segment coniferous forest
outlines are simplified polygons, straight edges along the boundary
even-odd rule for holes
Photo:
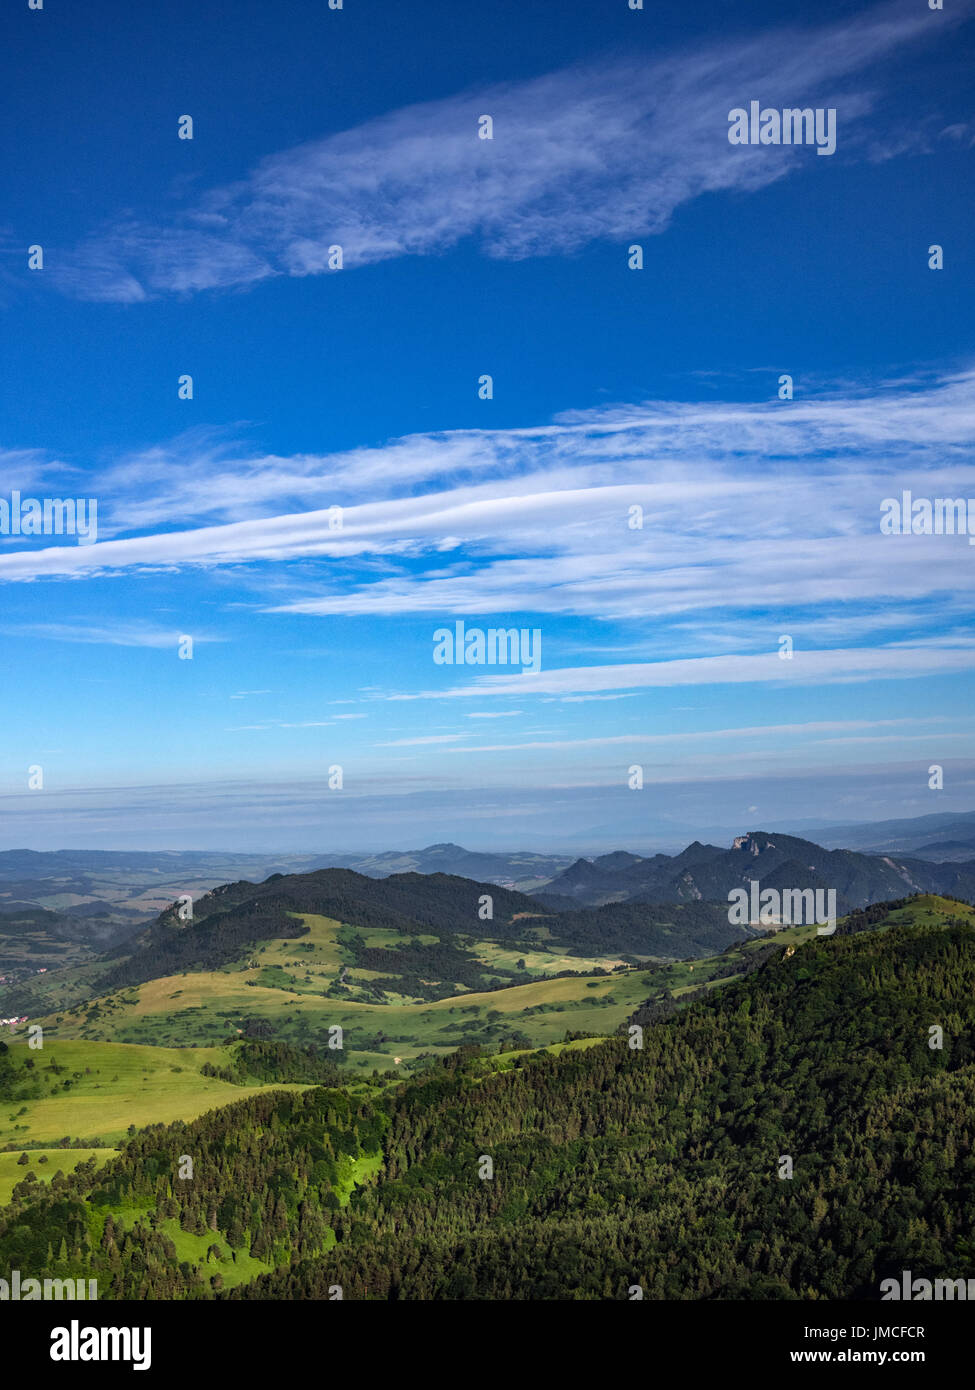
[[[643,1029],[642,1047],[632,1047],[629,1025],[611,1040],[581,1040],[559,1052],[485,1054],[469,1048],[432,1064],[404,1084],[378,1074],[355,1088],[321,1087],[249,1097],[190,1123],[151,1127],[132,1138],[117,1158],[97,1172],[89,1162],[41,1190],[29,1174],[18,1183],[0,1229],[0,1262],[98,1279],[103,1298],[187,1298],[358,1299],[627,1299],[637,1285],[652,1299],[875,1299],[882,1278],[906,1268],[975,1276],[971,1221],[975,1205],[975,935],[966,920],[872,931],[869,912],[833,938],[814,939]],[[172,1223],[213,1247],[270,1267],[227,1290],[206,1266],[176,1259]],[[321,1061],[254,1042],[251,1066],[294,1079]],[[366,1167],[373,1179],[353,1187],[350,1177]],[[193,1178],[178,1176],[189,1157]]]

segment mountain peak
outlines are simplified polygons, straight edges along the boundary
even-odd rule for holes
[[[756,855],[765,850],[777,848],[775,842],[766,832],[753,831],[734,838],[732,846],[732,850],[741,850]]]

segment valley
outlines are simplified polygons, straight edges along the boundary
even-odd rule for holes
[[[1,1055],[6,1115],[29,1147],[0,1154],[0,1182],[11,1205],[0,1213],[0,1260],[99,1279],[102,1297],[327,1299],[335,1286],[354,1299],[626,1299],[635,1280],[650,1299],[866,1297],[892,1269],[926,1263],[966,1273],[974,1255],[963,1234],[971,1189],[969,1121],[975,1099],[975,909],[959,901],[918,895],[850,914],[827,940],[805,925],[744,941],[710,957],[530,983],[468,998],[472,1005],[527,992],[510,1011],[526,1033],[537,1027],[536,1003],[633,988],[598,1036],[544,1043],[539,1031],[522,1047],[481,1043],[426,1057],[411,1070],[351,1068],[324,1048],[242,1040],[211,1047],[171,1048],[56,1036],[35,1052],[15,1042]],[[328,919],[310,923],[316,966],[331,971],[341,960],[340,925]],[[417,1008],[441,1018],[457,1003],[398,1005],[406,1037],[421,1021]],[[100,1133],[81,1149],[53,1138],[59,1127]],[[794,1155],[794,1181],[775,1180],[780,1154]],[[927,1043],[932,1018],[944,1023],[944,1047]],[[627,1045],[632,1020],[643,1024],[642,1047]]]
[[[690,1219],[701,1204],[761,1210],[771,1231],[795,1221],[754,1178],[766,1153],[802,1151],[813,1214],[820,1210],[823,1168],[856,1143],[848,1124],[868,1124],[888,1085],[910,1105],[934,1105],[964,1148],[954,1091],[974,1084],[968,1029],[975,950],[975,908],[960,899],[916,892],[846,911],[833,938],[819,938],[815,922],[766,930],[732,925],[721,901],[577,903],[441,873],[373,876],[332,868],[217,885],[183,919],[175,904],[103,949],[65,938],[63,918],[28,912],[10,930],[34,950],[66,945],[61,964],[8,979],[0,988],[0,1009],[26,1020],[4,1030],[0,1066],[0,1254],[29,1268],[43,1242],[57,1271],[97,1276],[112,1297],[324,1297],[337,1280],[352,1298],[621,1297],[623,1269],[643,1263],[650,1297],[785,1297],[819,1279],[836,1297],[855,1297],[874,1273],[832,1258],[833,1227],[820,1216],[807,1269],[752,1257],[722,1219]],[[894,1068],[879,1089],[846,1099],[832,1122],[825,1097],[845,1094],[846,1076],[814,1084],[803,1060],[815,1056],[823,1018],[855,1042],[819,1067]],[[779,1050],[807,1077],[791,1138],[768,1102],[792,1107]],[[952,1039],[947,1059],[909,1042],[930,1018],[944,1018]],[[598,1267],[586,1273],[574,1255],[585,1222],[600,1231]],[[478,1155],[491,1157],[496,1184],[470,1186]],[[501,1275],[499,1238],[513,1249],[514,1283]],[[593,874],[639,872],[624,855]],[[677,1249],[677,1275],[647,1251]],[[866,1021],[856,1006],[866,987],[877,1014]],[[665,1188],[676,1216],[664,1218],[654,1193]],[[839,1222],[855,1220],[842,1197],[832,1199]],[[743,837],[743,874],[760,856]],[[394,1233],[408,1226],[421,1234],[407,1243]]]

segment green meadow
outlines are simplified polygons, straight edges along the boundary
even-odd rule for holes
[[[205,1112],[238,1099],[257,1090],[304,1089],[290,1086],[243,1087],[200,1073],[204,1062],[226,1065],[227,1051],[221,1048],[181,1049],[45,1037],[44,1048],[33,1050],[24,1043],[10,1042],[8,1052],[18,1071],[17,1083],[33,1085],[43,1092],[35,1098],[0,1103],[0,1147],[29,1143],[55,1145],[62,1139],[90,1140],[94,1146],[111,1145],[125,1138],[131,1125],[138,1129],[150,1124],[192,1120]]]
[[[200,1072],[205,1062],[226,1066],[227,1050],[247,1026],[264,1023],[276,1039],[302,1046],[314,1042],[325,1048],[335,1025],[343,1029],[343,1048],[333,1054],[352,1080],[375,1071],[406,1071],[426,1056],[443,1056],[466,1044],[476,1044],[495,1054],[500,1044],[528,1049],[561,1046],[567,1032],[606,1036],[615,1032],[648,997],[667,995],[679,1001],[702,987],[715,988],[735,977],[752,956],[772,943],[787,951],[816,935],[815,925],[785,928],[768,937],[756,937],[717,956],[604,973],[609,960],[578,960],[544,948],[529,951],[503,943],[464,940],[487,964],[515,970],[524,959],[527,982],[489,991],[468,991],[430,1002],[395,993],[388,975],[383,1003],[355,998],[355,972],[341,937],[349,929],[325,917],[306,916],[307,938],[259,942],[239,961],[223,969],[166,977],[117,991],[78,1009],[44,1019],[44,1048],[35,1052],[12,1040],[11,1055],[41,1090],[37,1098],[0,1105],[0,1148],[29,1143],[51,1146],[66,1138],[108,1147],[123,1138],[131,1126],[192,1119],[251,1090]],[[929,895],[889,914],[883,925],[928,924],[949,916],[975,918],[975,909]],[[355,929],[376,944],[396,945],[397,933]],[[553,978],[552,970],[582,967],[599,973]],[[348,993],[326,995],[342,973],[352,984]]]
[[[125,990],[101,1016],[100,1025],[120,1041],[172,1050],[183,1048],[201,1057],[241,1029],[242,1020],[266,1020],[276,1038],[297,1044],[327,1044],[331,1026],[343,1028],[343,1062],[358,1069],[386,1068],[416,1059],[422,1053],[446,1053],[467,1042],[499,1040],[507,1033],[519,1033],[537,1047],[561,1040],[567,1030],[611,1034],[647,995],[651,981],[647,971],[631,970],[614,975],[541,979],[495,991],[469,992],[426,1003],[391,997],[381,1004],[325,996],[272,985],[246,983],[244,973],[211,972],[169,977]],[[79,1037],[91,1030],[84,1014],[65,1013],[58,1020],[44,1020],[45,1038]]]
[[[27,1152],[28,1164],[21,1164],[21,1151],[0,1153],[0,1207],[10,1201],[14,1186],[25,1179],[32,1172],[39,1183],[48,1183],[59,1170],[66,1175],[71,1172],[81,1163],[91,1159],[101,1162],[107,1162],[116,1155],[116,1150],[109,1148],[71,1148],[67,1149],[32,1149]]]
[[[563,1039],[566,1031],[612,1033],[647,995],[648,976],[639,970],[605,973],[618,959],[569,957],[560,950],[461,937],[464,948],[491,973],[502,970],[523,971],[525,982],[491,991],[461,991],[433,1002],[397,990],[395,973],[384,973],[382,1003],[362,988],[378,978],[378,972],[358,967],[342,936],[353,931],[371,947],[397,947],[403,935],[387,929],[351,928],[322,916],[302,914],[308,933],[299,939],[258,941],[236,962],[220,969],[169,976],[121,989],[41,1019],[46,1038],[86,1040],[205,1052],[239,1035],[256,1021],[268,1024],[276,1038],[297,1044],[328,1043],[330,1027],[341,1026],[344,1034],[341,1062],[361,1072],[407,1066],[423,1054],[443,1055],[474,1041],[488,1046],[515,1037],[541,1047]],[[563,970],[599,972],[592,977],[553,978]],[[433,934],[417,938],[426,946],[438,941]]]

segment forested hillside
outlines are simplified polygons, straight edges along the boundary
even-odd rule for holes
[[[368,970],[397,966],[395,973],[411,980],[417,998],[445,997],[459,985],[478,990],[492,987],[481,963],[466,957],[461,937],[525,947],[544,941],[572,956],[650,955],[677,958],[710,955],[752,931],[729,924],[726,904],[706,902],[636,906],[631,904],[553,911],[529,896],[487,883],[445,875],[400,874],[377,880],[342,868],[299,875],[274,875],[260,885],[244,881],[222,886],[196,900],[189,917],[176,903],[134,936],[87,964],[84,970],[51,971],[42,982],[37,976],[0,989],[0,1004],[8,1013],[42,1018],[67,1005],[89,1002],[114,991],[187,972],[216,971],[243,960],[258,943],[302,938],[308,934],[301,915],[312,914],[361,929],[396,934],[396,960],[362,958],[358,963]],[[409,939],[431,933],[440,940],[425,958],[407,959]]]
[[[963,906],[912,926],[889,926],[876,908],[851,931],[763,955],[758,968],[644,1030],[642,1050],[619,1038],[542,1053],[455,1054],[404,1085],[379,1077],[356,1088],[254,1097],[189,1124],[146,1130],[100,1175],[85,1166],[39,1195],[27,1176],[1,1218],[0,1263],[98,1277],[101,1297],[329,1298],[335,1287],[358,1299],[624,1299],[634,1283],[650,1298],[873,1298],[886,1275],[904,1270],[975,1277],[970,1231],[975,1189],[975,936]],[[193,1158],[193,1179],[178,1177],[185,1156]]]

